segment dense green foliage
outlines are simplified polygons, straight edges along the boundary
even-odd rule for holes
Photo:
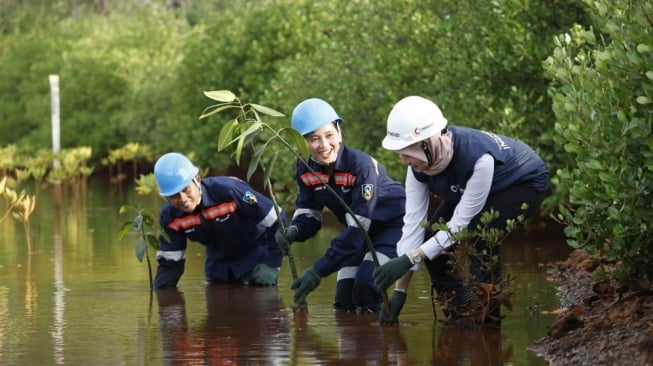
[[[553,80],[550,90],[557,119],[554,135],[556,144],[563,146],[566,155],[573,157],[572,164],[559,171],[560,192],[564,191],[570,199],[561,206],[559,217],[567,226],[566,233],[572,246],[579,247],[623,262],[618,276],[625,280],[653,279],[653,249],[651,245],[653,214],[653,144],[651,137],[653,118],[653,1],[615,3],[603,0],[588,2],[597,29],[575,26],[570,32],[557,37],[555,53],[543,64]]]
[[[150,147],[153,157],[173,149],[191,155],[199,166],[209,168],[212,173],[244,175],[245,168],[235,168],[229,152],[217,152],[218,133],[229,117],[198,119],[207,102],[202,91],[228,89],[247,102],[261,103],[289,115],[295,105],[305,98],[317,96],[330,101],[344,120],[345,143],[374,155],[389,168],[390,175],[403,182],[404,170],[393,155],[380,148],[386,117],[394,102],[409,94],[419,94],[437,101],[451,124],[480,128],[517,137],[532,145],[549,164],[554,176],[542,214],[558,213],[574,245],[606,251],[638,268],[649,263],[651,255],[642,243],[647,243],[650,222],[651,34],[651,1],[505,0],[482,2],[467,0],[351,0],[167,1],[131,2],[40,0],[29,1],[7,0],[0,5],[0,146],[17,145],[23,151],[36,151],[50,147],[48,74],[58,74],[61,79],[62,147],[90,146],[93,153],[92,161],[96,166],[111,151],[133,142]],[[279,195],[294,196],[293,164],[280,165],[274,178]],[[288,125],[287,117],[268,121],[278,128]]]

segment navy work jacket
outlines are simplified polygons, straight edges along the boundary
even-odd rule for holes
[[[292,224],[298,227],[298,241],[303,241],[315,235],[321,229],[323,208],[327,207],[345,228],[332,242],[325,255],[314,264],[314,268],[323,277],[341,268],[344,262],[353,257],[362,260],[368,249],[361,229],[325,185],[326,182],[342,201],[348,205],[365,230],[379,242],[396,244],[401,234],[401,224],[397,225],[403,218],[405,210],[405,191],[403,187],[388,176],[385,167],[370,156],[358,150],[341,145],[336,162],[329,167],[322,165],[311,159],[307,163],[316,173],[311,172],[302,162],[298,164],[296,177],[299,190]],[[386,230],[387,226],[393,229]]]
[[[527,145],[519,140],[485,131],[462,127],[450,126],[454,150],[452,160],[444,171],[436,175],[430,175],[414,172],[416,179],[421,182],[428,184],[431,192],[448,202],[455,203],[459,202],[466,187],[467,182],[473,173],[475,164],[480,157],[486,153],[492,155],[495,161],[495,165],[490,194],[501,191],[513,185],[525,184],[539,190],[545,190],[549,179],[549,171],[543,160]]]
[[[224,282],[236,280],[260,263],[264,263],[272,267],[281,267],[282,253],[274,239],[274,233],[278,226],[277,216],[271,200],[237,177],[217,176],[201,179],[201,199],[199,207],[191,214],[173,207],[169,202],[162,209],[160,215],[160,223],[168,237],[160,236],[161,249],[157,252],[158,267],[155,288],[175,287],[184,270],[185,256],[188,239],[206,246],[205,273],[208,281]],[[280,215],[285,222],[285,214]]]

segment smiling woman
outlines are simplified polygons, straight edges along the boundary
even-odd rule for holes
[[[298,164],[296,174],[299,191],[295,204],[295,210],[291,225],[277,233],[277,241],[281,248],[288,247],[294,241],[304,241],[316,235],[322,226],[323,208],[328,208],[337,218],[344,230],[331,241],[331,245],[322,256],[291,285],[296,300],[301,302],[318,287],[322,278],[337,272],[337,285],[333,308],[339,312],[378,313],[386,300],[384,292],[375,287],[372,278],[372,271],[378,263],[384,263],[396,256],[396,243],[401,234],[401,225],[404,212],[405,194],[403,187],[388,177],[384,166],[365,153],[348,147],[343,144],[341,127],[343,120],[329,103],[319,98],[310,98],[301,102],[294,108],[291,118],[292,127],[306,139],[309,148],[310,158],[307,164]],[[370,243],[366,242],[365,234],[369,235]],[[341,203],[349,207],[351,212],[347,211]]]

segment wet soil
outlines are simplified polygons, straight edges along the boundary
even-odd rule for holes
[[[549,361],[553,366],[568,365],[653,365],[653,291],[635,291],[606,282],[596,282],[591,273],[596,267],[596,261],[591,260],[585,252],[577,250],[571,253],[567,260],[549,265],[548,271],[549,280],[558,285],[561,307],[557,317],[550,325],[546,336],[535,341],[531,347],[532,351]],[[604,263],[608,268],[612,265]]]

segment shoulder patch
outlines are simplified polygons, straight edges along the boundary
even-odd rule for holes
[[[368,201],[372,199],[374,194],[374,185],[372,184],[363,184],[362,187],[361,193],[363,198]]]
[[[256,196],[251,192],[250,191],[246,191],[242,198],[243,201],[250,205],[253,205],[258,203]]]

